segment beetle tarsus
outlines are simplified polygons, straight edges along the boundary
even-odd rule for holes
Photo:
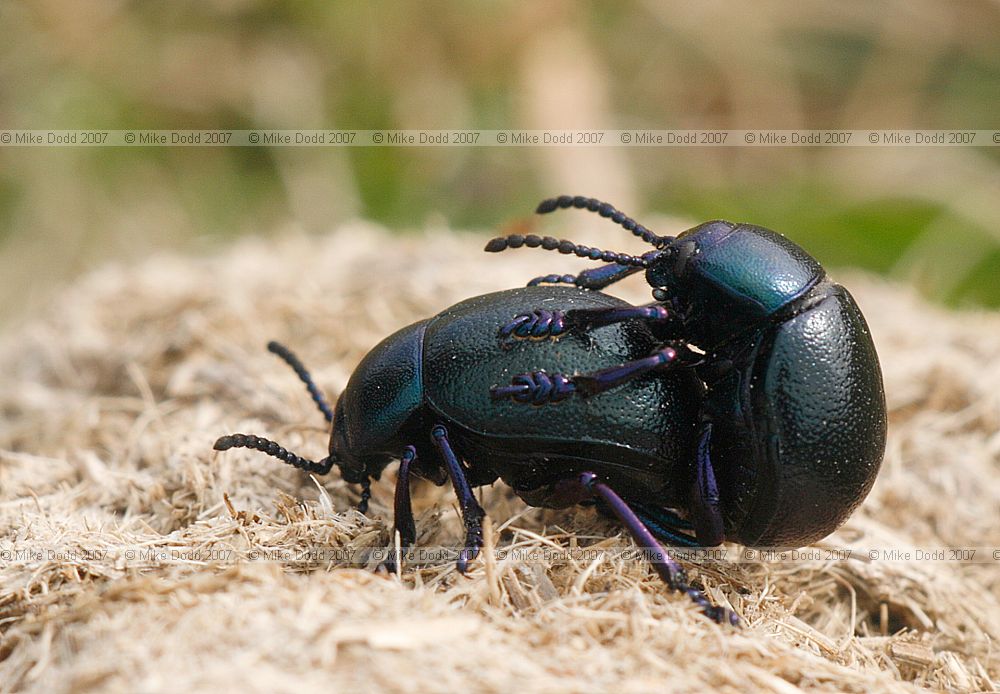
[[[540,405],[559,402],[571,396],[576,390],[573,380],[565,375],[558,373],[549,374],[544,371],[535,371],[517,375],[512,378],[511,385],[505,386],[496,386],[491,389],[491,394],[494,400],[510,398],[516,402],[525,404]]]
[[[535,309],[531,312],[519,314],[500,329],[499,336],[502,341],[508,338],[535,339],[545,339],[560,336],[567,330],[566,315],[562,310],[549,311],[544,309]]]
[[[367,514],[369,507],[369,502],[372,496],[371,489],[371,477],[366,477],[361,483],[361,492],[357,510],[362,514]]]

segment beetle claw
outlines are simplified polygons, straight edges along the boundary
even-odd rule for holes
[[[462,549],[459,554],[459,557],[456,563],[456,568],[463,576],[467,573],[469,563],[478,556],[481,543],[481,540],[478,545],[469,545]]]

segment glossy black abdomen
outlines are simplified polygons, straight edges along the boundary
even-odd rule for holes
[[[885,401],[881,374],[868,326],[850,294],[840,285],[826,284],[816,289],[815,303],[764,335],[757,351],[749,393],[751,433],[747,443],[756,449],[757,467],[752,505],[738,535],[743,544],[762,546],[801,546],[822,538],[837,528],[869,493],[883,457],[886,433]]]

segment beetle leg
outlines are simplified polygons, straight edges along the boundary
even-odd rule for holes
[[[407,446],[404,450],[398,470],[394,498],[394,530],[399,533],[401,548],[406,549],[414,544],[416,536],[415,523],[412,511],[410,488],[410,466],[417,458],[416,449],[412,446]]]
[[[696,458],[696,473],[691,496],[692,502],[692,518],[698,540],[702,546],[717,546],[725,540],[724,524],[719,503],[719,492],[710,456],[710,447],[712,426],[710,422],[705,424],[698,443]]]
[[[540,284],[572,284],[583,289],[596,290],[601,290],[622,279],[638,272],[644,268],[621,265],[611,263],[601,267],[588,269],[583,271],[577,275],[563,275],[553,274],[532,279],[527,286],[536,286]]]
[[[676,364],[679,357],[677,350],[672,347],[665,347],[645,358],[585,374],[570,376],[558,373],[549,374],[543,371],[530,372],[514,376],[509,386],[494,386],[491,390],[491,394],[494,399],[512,398],[516,402],[538,405],[558,402],[567,398],[575,392],[585,396],[594,395],[613,388],[633,379],[657,370],[668,368]]]
[[[703,545],[690,531],[694,530],[692,523],[682,518],[669,509],[665,508],[648,506],[640,503],[632,502],[632,508],[636,514],[657,539],[672,545],[686,547],[696,547]]]
[[[482,519],[486,514],[474,496],[463,468],[451,446],[445,426],[435,425],[431,433],[432,440],[440,453],[452,482],[458,501],[466,531],[465,546],[460,552],[457,567],[460,572],[464,574],[468,566],[468,562],[476,556],[483,542]]]
[[[663,321],[669,317],[668,309],[660,305],[655,304],[646,306],[636,306],[588,309],[574,309],[566,312],[555,310],[536,309],[529,313],[518,314],[514,319],[499,330],[500,340],[510,337],[535,339],[560,336],[571,328],[596,328],[633,319],[653,321]]]
[[[583,472],[576,478],[575,484],[579,485],[581,493],[601,499],[613,512],[628,531],[636,543],[647,552],[654,569],[663,581],[672,589],[685,594],[702,609],[703,613],[714,621],[721,623],[728,622],[733,625],[739,625],[739,618],[735,613],[725,608],[712,605],[703,593],[689,584],[686,573],[657,540],[649,529],[624,500],[609,486],[599,481],[597,475],[591,472]],[[566,481],[573,485],[574,481]]]
[[[395,551],[395,546],[390,551],[389,558],[382,564],[391,575],[396,572],[398,563],[401,563],[406,552],[414,544],[416,536],[415,524],[412,511],[410,488],[410,467],[417,457],[416,449],[412,445],[405,448],[400,460],[394,496],[393,545],[396,532],[399,536],[399,557]]]
[[[652,321],[664,321],[670,317],[667,308],[661,305],[655,304],[644,306],[632,306],[616,308],[586,309],[576,309],[566,312],[565,319],[568,327],[593,328],[601,327],[634,319]]]
[[[676,349],[668,346],[657,351],[648,357],[586,374],[574,376],[572,380],[582,394],[587,395],[593,395],[610,389],[641,376],[657,370],[667,368],[676,363],[679,355]]]

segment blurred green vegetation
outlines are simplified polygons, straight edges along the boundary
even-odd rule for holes
[[[991,2],[763,2],[746,9],[733,3],[434,2],[417,5],[236,0],[160,3],[48,0],[32,4],[0,3],[0,128],[699,128],[917,128],[1000,129],[1000,6]],[[697,221],[718,217],[750,221],[783,231],[831,266],[855,265],[916,283],[928,296],[954,304],[1000,304],[1000,148],[499,148],[0,148],[0,314],[17,312],[63,281],[102,261],[143,257],[160,248],[208,249],[238,235],[282,233],[291,228],[322,234],[348,218],[367,217],[401,231],[441,223],[482,232],[528,214],[539,199],[564,192],[605,198],[634,215],[665,214]]]

